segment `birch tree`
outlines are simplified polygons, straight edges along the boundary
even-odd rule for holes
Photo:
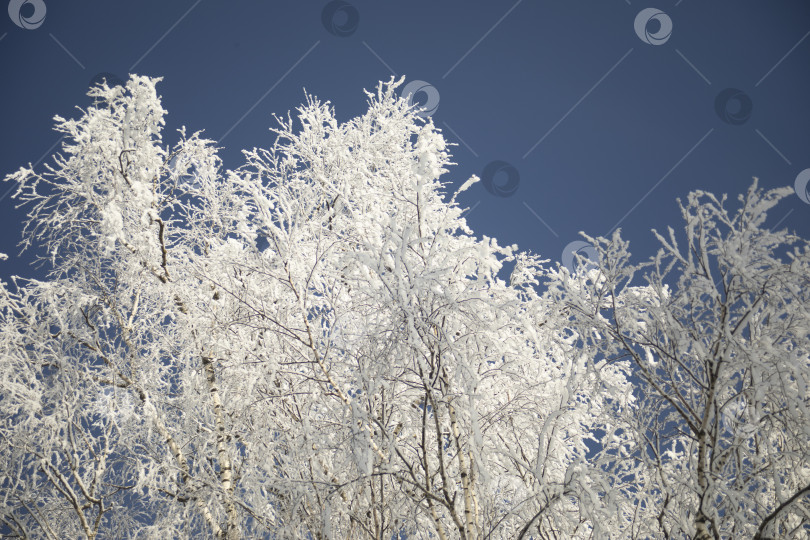
[[[810,533],[810,398],[810,253],[808,241],[786,231],[766,229],[767,212],[791,192],[789,188],[762,191],[755,180],[735,209],[728,209],[727,200],[698,190],[679,206],[685,223],[683,236],[670,227],[665,235],[655,233],[662,247],[647,263],[631,263],[628,245],[618,231],[609,239],[588,237],[600,255],[599,268],[573,276],[561,270],[558,294],[575,313],[580,329],[590,329],[589,339],[609,359],[630,359],[638,385],[639,406],[634,429],[638,445],[634,458],[643,464],[647,481],[638,485],[639,500],[657,515],[649,534],[662,537],[721,538],[807,538]]]
[[[540,258],[470,232],[454,197],[478,180],[474,176],[451,196],[439,178],[452,163],[442,133],[397,96],[394,79],[368,94],[368,113],[339,124],[330,105],[310,96],[294,117],[280,118],[273,148],[247,150],[243,167],[223,171],[213,142],[180,129],[175,145],[163,145],[164,114],[153,79],[133,75],[124,87],[91,89],[94,104],[75,119],[55,118],[66,142],[43,173],[26,167],[6,179],[19,184],[14,196],[30,209],[22,247],[38,250],[48,278],[3,288],[0,345],[2,361],[2,522],[10,533],[25,537],[139,537],[394,538],[590,537],[623,534],[641,512],[622,457],[632,443],[627,421],[634,403],[625,364],[595,359],[554,297],[537,291],[546,271]]]

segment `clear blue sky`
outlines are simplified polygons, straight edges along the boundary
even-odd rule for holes
[[[182,0],[125,2],[33,0],[11,0],[8,13],[0,12],[0,138],[0,174],[5,175],[30,162],[37,163],[58,142],[51,117],[76,115],[75,105],[87,106],[87,85],[100,72],[126,79],[128,72],[165,77],[158,89],[169,112],[165,142],[174,143],[174,130],[183,124],[221,142],[226,168],[242,164],[240,149],[271,145],[272,112],[282,114],[301,103],[304,89],[332,102],[341,121],[364,112],[364,90],[395,73],[430,91],[416,93],[417,100],[438,104],[432,118],[453,143],[456,166],[446,178],[457,186],[471,175],[502,169],[491,178],[492,193],[481,183],[462,196],[461,203],[472,208],[468,219],[477,235],[495,236],[503,244],[516,243],[556,262],[580,230],[603,236],[619,224],[636,255],[647,257],[656,249],[650,230],[680,223],[675,200],[696,188],[737,195],[757,176],[764,187],[794,185],[801,172],[810,168],[810,1],[724,0],[720,1],[670,0],[650,4],[636,0],[544,1],[393,0],[309,1]],[[5,194],[10,185],[0,183],[0,251],[16,255],[24,215]],[[795,194],[773,213],[772,221],[810,238],[810,206]],[[0,276],[32,274],[24,259],[0,262]]]

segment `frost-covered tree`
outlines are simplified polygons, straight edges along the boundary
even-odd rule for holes
[[[755,181],[734,211],[726,209],[726,199],[695,191],[681,207],[686,235],[679,237],[671,227],[666,235],[655,234],[663,247],[648,263],[632,264],[627,244],[617,231],[611,239],[590,238],[600,256],[598,267],[574,276],[561,271],[553,283],[557,297],[574,313],[582,332],[605,359],[630,359],[637,382],[638,407],[634,431],[637,444],[633,458],[643,465],[637,488],[638,501],[654,518],[648,521],[646,535],[670,538],[809,538],[810,527],[810,242],[784,231],[766,229],[767,212],[792,191],[787,188],[762,191]]]
[[[646,508],[634,483],[645,471],[633,458],[633,398],[625,364],[600,360],[554,294],[537,291],[545,272],[539,258],[473,235],[439,178],[451,163],[442,133],[397,97],[395,80],[368,94],[368,113],[340,125],[331,107],[309,96],[295,118],[280,119],[275,146],[246,152],[244,166],[223,172],[213,142],[181,131],[173,147],[162,143],[163,114],[153,79],[133,76],[124,87],[91,89],[94,105],[72,120],[55,118],[66,143],[43,173],[25,167],[8,178],[30,211],[23,246],[39,250],[48,273],[44,281],[18,279],[0,295],[0,519],[7,532],[23,537],[408,538],[582,538],[633,535]]]

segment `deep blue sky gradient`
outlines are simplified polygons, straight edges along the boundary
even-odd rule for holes
[[[158,89],[169,112],[164,140],[173,145],[175,129],[185,125],[220,142],[226,168],[242,165],[241,149],[272,145],[272,113],[283,114],[303,102],[304,89],[333,104],[341,121],[365,112],[365,89],[394,74],[434,86],[439,105],[432,118],[452,143],[456,165],[445,179],[458,186],[472,174],[482,175],[492,161],[501,161],[520,176],[509,181],[504,170],[490,178],[494,194],[479,183],[459,198],[477,235],[495,236],[502,245],[516,243],[556,262],[581,230],[603,236],[619,225],[637,257],[647,258],[657,247],[649,229],[681,224],[675,200],[696,188],[737,196],[757,176],[764,187],[793,186],[799,173],[810,168],[810,1],[722,0],[667,0],[651,4],[634,0],[565,1],[355,0],[348,2],[304,1],[188,0],[123,2],[38,0],[46,6],[45,20],[35,29],[20,28],[4,10],[0,11],[0,149],[0,177],[30,162],[42,170],[42,158],[60,138],[52,129],[52,115],[72,116],[89,103],[87,84],[99,73],[112,73],[124,80],[129,72],[165,77]],[[0,277],[35,274],[27,265],[29,254],[15,260],[24,214],[6,194],[12,186],[0,183],[0,251],[13,257],[0,264]],[[810,237],[810,205],[795,194],[774,211],[770,222]],[[664,13],[643,26],[640,38],[633,25],[638,13],[651,6]],[[672,21],[672,35],[658,46],[641,38],[659,34],[661,18]],[[717,106],[717,97],[729,87],[737,97]],[[21,6],[23,20],[37,15],[34,3]],[[746,99],[752,105],[750,116],[738,108]],[[501,195],[518,181],[511,196]]]

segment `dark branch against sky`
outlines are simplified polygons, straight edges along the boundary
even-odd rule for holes
[[[444,179],[456,187],[474,173],[483,179],[459,198],[477,235],[495,236],[502,245],[515,243],[553,261],[570,262],[572,248],[588,255],[589,247],[577,234],[605,235],[620,227],[636,255],[647,257],[656,246],[650,229],[680,224],[676,200],[696,188],[737,197],[758,176],[761,187],[796,186],[797,192],[773,214],[772,224],[810,237],[810,2],[795,0],[782,2],[669,0],[652,6],[632,0],[558,2],[523,0],[505,2],[419,1],[219,2],[212,0],[71,3],[52,0],[12,0],[0,22],[0,68],[2,75],[0,168],[5,175],[31,162],[40,172],[62,141],[51,129],[53,115],[71,116],[91,104],[86,92],[91,82],[125,80],[130,72],[165,78],[158,88],[169,114],[163,142],[175,143],[175,130],[184,125],[220,142],[226,168],[242,165],[241,149],[272,145],[273,113],[284,114],[304,101],[304,90],[332,103],[345,121],[365,110],[364,89],[373,89],[378,81],[404,76],[403,94],[410,94],[452,143],[456,165]],[[24,217],[4,184],[0,185],[0,252],[16,254]],[[30,275],[26,257],[2,262],[0,275]]]

